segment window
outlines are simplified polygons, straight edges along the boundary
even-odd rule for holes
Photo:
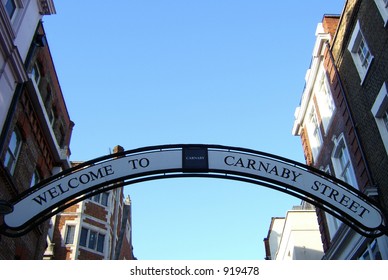
[[[32,187],[39,183],[41,179],[40,175],[38,171],[39,170],[35,170],[34,172],[31,180],[30,187]]]
[[[341,221],[332,215],[326,212],[325,211],[325,215],[328,229],[331,240],[333,239],[337,231],[341,225],[342,223],[342,221]],[[326,173],[330,175],[331,175],[330,167],[328,165],[325,167],[321,167],[320,169]]]
[[[328,228],[329,233],[331,240],[333,239],[337,231],[342,224],[342,221],[338,219],[330,214],[326,212],[325,211],[326,220]]]
[[[74,242],[75,230],[75,226],[73,225],[67,225],[66,227],[65,244],[73,244]]]
[[[386,130],[387,129],[388,131],[388,109],[386,109],[383,114],[382,119]]]
[[[319,110],[322,121],[322,124],[325,131],[327,131],[332,119],[335,110],[335,106],[330,89],[330,88],[325,72],[324,73],[323,70],[318,79],[315,90],[315,94],[317,99],[317,102],[319,106]]]
[[[90,229],[89,234],[89,238],[87,246],[90,249],[95,249],[96,247],[98,233],[94,231],[91,231]]]
[[[307,126],[307,132],[309,136],[310,147],[311,147],[314,160],[317,157],[321,146],[323,142],[322,136],[317,115],[314,106],[312,106],[310,110]]]
[[[367,69],[369,66],[371,62],[372,57],[368,47],[366,44],[365,40],[362,36],[361,38],[358,46],[357,53],[361,62],[362,66]]]
[[[388,0],[375,0],[375,3],[381,15],[384,22],[384,26],[387,26],[388,20]]]
[[[388,88],[387,82],[385,82],[381,88],[379,93],[373,105],[371,110],[374,117],[382,140],[384,145],[387,152],[388,154],[388,92],[387,88]]]
[[[4,163],[5,166],[12,175],[15,169],[16,163],[16,162],[19,156],[21,148],[22,142],[21,136],[18,130],[19,129],[15,129],[12,134],[7,150]]]
[[[49,122],[52,128],[53,126],[54,128],[55,116],[53,108],[49,108],[48,110],[46,109],[47,114],[48,116]]]
[[[86,247],[88,234],[88,230],[84,228],[81,229],[80,245],[81,246]]]
[[[108,204],[109,193],[105,193],[105,192],[101,194],[101,199],[100,203],[105,206],[109,205]]]
[[[97,194],[90,198],[92,200],[95,202],[100,204],[104,206],[108,206],[108,202],[109,194],[108,192],[105,192]]]
[[[104,249],[105,235],[98,232],[83,227],[81,230],[80,245],[80,246],[103,253]]]
[[[376,239],[374,241],[369,244],[368,244],[366,249],[360,258],[362,260],[382,260],[382,256]]]
[[[12,19],[15,13],[17,7],[15,1],[16,0],[7,0],[5,3],[5,8],[8,15],[10,19]]]
[[[31,71],[31,73],[32,77],[37,85],[39,85],[39,84],[41,77],[41,76],[38,64],[36,63],[35,63]]]
[[[357,22],[352,34],[348,48],[352,56],[354,62],[359,74],[361,81],[361,85],[365,78],[373,59],[373,56],[361,31],[359,22]]]
[[[104,247],[105,235],[99,234],[98,233],[97,246],[96,250],[99,252],[103,253],[104,249]]]
[[[354,171],[351,162],[349,154],[343,135],[338,138],[334,138],[334,143],[335,145],[332,156],[333,167],[335,172],[336,177],[344,181],[354,187],[358,188],[356,179]]]
[[[340,171],[340,176],[345,182],[349,182],[351,181],[350,172],[350,160],[349,155],[347,151],[343,145],[339,150],[338,156],[337,156],[340,167],[341,173]]]

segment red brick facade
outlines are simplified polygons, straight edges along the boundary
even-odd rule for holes
[[[307,164],[327,172],[342,179],[335,168],[333,160],[335,154],[338,136],[344,141],[350,160],[349,164],[354,174],[353,187],[366,194],[373,194],[373,198],[378,202],[383,212],[386,212],[388,172],[388,155],[383,143],[381,135],[376,125],[376,118],[372,113],[372,109],[381,88],[388,78],[388,59],[386,48],[388,33],[377,7],[378,1],[347,0],[341,16],[324,16],[322,24],[325,33],[330,35],[326,42],[322,58],[324,73],[327,78],[335,108],[330,120],[330,125],[324,127],[319,105],[313,94],[310,100],[315,106],[319,129],[322,133],[322,141],[319,152],[313,158],[309,140],[311,140],[304,125],[308,122],[308,116],[303,116],[303,122],[299,122],[298,133],[301,138]],[[329,234],[328,218],[324,211],[317,209],[318,221],[320,228],[324,250],[328,259],[347,258],[354,259],[367,257],[374,258],[388,257],[387,241],[383,238],[373,239],[365,238],[343,224],[339,225],[336,230]],[[373,58],[366,75],[362,78],[357,64],[360,57],[352,44],[358,44],[354,34],[363,39],[372,54]],[[357,32],[356,25],[362,30],[362,34]],[[375,249],[372,255],[371,251],[372,242]]]
[[[52,241],[50,248],[46,253],[45,258],[49,259],[62,260],[80,259],[87,260],[114,259],[124,259],[131,260],[135,259],[132,248],[131,207],[129,197],[124,201],[123,188],[121,187],[116,189],[93,195],[70,207],[53,217],[53,231],[49,235]],[[96,241],[92,242],[91,236],[92,232],[95,239],[103,236],[101,240],[101,247],[96,248]],[[69,227],[73,228],[71,241],[69,238]],[[124,150],[118,146],[114,150],[115,153]],[[102,200],[103,195],[106,199]]]
[[[50,52],[46,42],[43,26],[39,23],[34,40],[40,41],[38,48],[36,41],[32,43],[29,54],[31,58],[30,63],[26,70],[28,74],[34,65],[39,65],[40,79],[36,85],[31,79],[27,82],[18,85],[15,95],[19,96],[18,102],[12,116],[4,147],[1,148],[0,165],[0,186],[1,184],[0,198],[8,201],[29,188],[35,172],[42,179],[52,176],[55,168],[62,169],[68,168],[69,144],[73,125],[68,114],[56,74]],[[0,259],[42,259],[47,243],[46,238],[49,226],[48,221],[34,227],[29,233],[20,237],[13,238],[2,235],[0,239]],[[7,150],[12,134],[16,128],[21,134],[21,145],[14,169],[10,171],[5,164]],[[55,112],[50,125],[44,117],[51,107]],[[46,107],[42,107],[38,100],[48,100],[47,92],[50,88],[50,103],[46,103]],[[56,139],[51,138],[50,129],[54,132]]]

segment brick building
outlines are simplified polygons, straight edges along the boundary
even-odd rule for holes
[[[388,41],[387,22],[388,9],[385,0],[368,1],[364,0],[347,0],[340,16],[325,15],[317,28],[316,39],[311,66],[306,75],[306,83],[300,105],[296,110],[293,134],[301,137],[303,147],[307,164],[313,166],[339,178],[377,201],[387,215],[388,179],[388,118],[387,107],[388,53],[386,49]],[[386,236],[375,238],[368,238],[360,235],[337,219],[318,208],[317,213],[325,255],[324,259],[388,259],[388,241]]]
[[[51,226],[48,237],[48,247],[45,253],[44,259],[63,260],[107,260],[122,259],[131,260],[135,259],[133,254],[132,241],[131,202],[128,196],[124,201],[123,187],[113,189],[90,195],[85,199],[69,207],[51,219]],[[122,147],[118,146],[114,148],[114,153],[123,151]]]
[[[1,126],[0,147],[0,259],[134,259],[131,242],[131,205],[129,197],[124,201],[122,188],[91,194],[90,198],[73,205],[53,218],[31,226],[27,232],[22,232],[19,237],[11,237],[2,225],[4,214],[11,209],[11,201],[41,181],[71,167],[69,145],[74,124],[69,116],[51,55],[42,21],[42,16],[52,14],[56,12],[52,1],[38,0],[2,0],[0,7],[0,70],[0,122]]]
[[[0,129],[1,137],[0,146],[4,145],[4,139],[11,117],[9,112],[13,110],[16,103],[17,89],[24,83],[28,81],[28,75],[26,68],[31,62],[30,48],[34,38],[37,25],[43,16],[54,14],[56,11],[52,0],[1,0],[0,7],[0,87],[1,88],[0,95],[1,99],[0,106]]]
[[[70,153],[69,146],[72,130],[74,124],[70,119],[63,97],[50,52],[41,19],[43,15],[55,13],[55,9],[52,1],[15,0],[6,0],[1,2],[0,8],[1,28],[0,39],[1,55],[7,54],[0,62],[4,71],[0,73],[0,82],[1,106],[2,120],[0,143],[0,200],[9,201],[41,180],[47,178],[60,171],[70,167],[69,157]],[[0,234],[0,259],[42,259],[47,244],[46,239],[49,226],[48,221],[33,228],[26,234],[19,237],[8,237]],[[0,225],[4,218],[0,215]]]

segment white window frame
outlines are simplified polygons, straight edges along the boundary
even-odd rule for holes
[[[37,86],[38,86],[41,79],[41,75],[38,63],[34,63],[34,64],[31,70],[31,75],[33,79]]]
[[[336,233],[342,224],[342,221],[338,219],[329,213],[328,212],[324,212],[326,219],[328,229],[330,237],[330,238],[332,241]],[[319,169],[330,175],[332,175],[331,172],[329,165],[325,166],[327,167],[323,167],[323,166]]]
[[[55,119],[55,114],[53,108],[50,108],[48,111],[46,110],[48,117],[51,127],[55,126],[54,125]]]
[[[388,109],[388,86],[387,82],[384,82],[381,88],[379,93],[376,98],[371,110],[372,113],[374,117],[384,145],[387,153],[388,153],[388,129],[384,120],[384,116]]]
[[[323,141],[322,133],[320,128],[320,124],[316,110],[315,106],[311,105],[308,111],[307,120],[306,126],[309,139],[309,143],[312,151],[313,158],[315,161],[319,154]]]
[[[344,181],[355,188],[359,189],[356,178],[350,155],[343,133],[338,138],[333,136],[334,148],[331,157],[332,162],[335,175],[339,179]],[[348,159],[344,166],[340,157],[341,153]],[[346,173],[346,176],[343,175]]]
[[[321,70],[317,78],[315,88],[315,95],[317,99],[317,103],[319,107],[319,111],[321,116],[325,136],[332,122],[333,118],[332,118],[335,113],[336,107],[332,95],[329,83],[325,71]],[[321,69],[324,69],[322,65]]]
[[[86,227],[82,227],[81,229],[79,243],[80,247],[84,248],[84,249],[92,251],[99,254],[104,254],[106,249],[105,246],[105,245],[107,241],[107,235],[105,232],[99,231],[99,230]],[[81,238],[83,230],[87,230],[86,243],[87,244],[81,244]],[[96,239],[95,243],[93,247],[90,247],[90,243],[91,233],[97,234],[96,235]],[[99,236],[103,236],[103,242],[102,251],[100,251],[98,250],[98,246]]]
[[[381,260],[382,258],[381,249],[380,251],[379,245],[377,239],[376,239],[371,242],[367,244],[367,246],[365,250],[362,254],[359,259],[362,260]]]
[[[20,155],[21,147],[23,142],[20,131],[19,131],[17,127],[13,132],[7,148],[6,155],[4,160],[4,164],[5,168],[7,168],[11,174],[12,175],[13,175],[15,170],[16,164]],[[15,141],[15,147],[10,147],[10,145]]]
[[[355,188],[358,189],[357,181],[351,160],[349,151],[343,134],[338,137],[333,137],[334,147],[332,152],[331,159],[334,171],[334,175],[341,180],[346,182]],[[329,231],[330,237],[332,240],[342,223],[343,222],[330,214],[325,213]],[[345,154],[349,161],[347,162],[345,167],[342,166],[340,156],[341,152]],[[347,180],[343,176],[345,170],[348,175],[349,179]]]
[[[38,169],[35,169],[35,170],[32,176],[30,184],[30,187],[33,187],[34,186],[41,181],[41,177],[39,172]]]
[[[101,192],[103,193],[99,193],[89,198],[91,200],[96,203],[101,204],[103,206],[107,207],[109,204],[110,192]],[[105,202],[106,200],[106,204]]]
[[[64,236],[64,244],[67,245],[73,245],[76,239],[76,225],[74,224],[66,224],[66,228]],[[69,239],[70,236],[70,241]],[[69,235],[70,234],[72,235]]]
[[[17,6],[17,1],[15,0],[6,0],[3,2],[4,6],[4,7],[8,16],[11,22],[13,18],[14,18],[17,11],[18,5]],[[12,3],[14,7],[13,11],[9,11],[7,7],[7,4],[11,3]],[[11,14],[9,13],[12,12]]]
[[[384,26],[387,27],[388,21],[388,1],[386,0],[374,0],[375,3],[381,15],[384,22]]]
[[[357,21],[356,25],[353,31],[348,47],[349,52],[350,52],[359,75],[361,80],[361,84],[363,84],[371,65],[374,58],[364,36],[363,35],[361,30],[359,21]],[[359,50],[360,46],[363,42],[364,45],[363,50],[362,55],[363,53],[364,58],[360,57]],[[366,55],[364,55],[364,50],[365,52]]]
[[[24,8],[25,7],[25,3],[23,2],[30,2],[26,0],[2,0],[3,5],[5,10],[6,10],[7,15],[12,26],[13,32],[18,33],[19,28],[20,29],[24,14],[22,11]],[[15,9],[11,15],[8,12],[6,8],[6,5],[8,1],[12,1],[14,3],[15,7]]]
[[[325,215],[327,224],[330,237],[330,238],[332,241],[334,237],[338,230],[342,224],[342,221],[338,219],[332,215],[326,212],[325,211]]]

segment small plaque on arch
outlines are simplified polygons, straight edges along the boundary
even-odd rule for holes
[[[188,147],[183,147],[182,156],[182,166],[184,171],[189,172],[197,172],[195,171],[207,172],[208,170],[209,163],[208,162],[208,152],[207,147],[199,146],[186,146]]]

